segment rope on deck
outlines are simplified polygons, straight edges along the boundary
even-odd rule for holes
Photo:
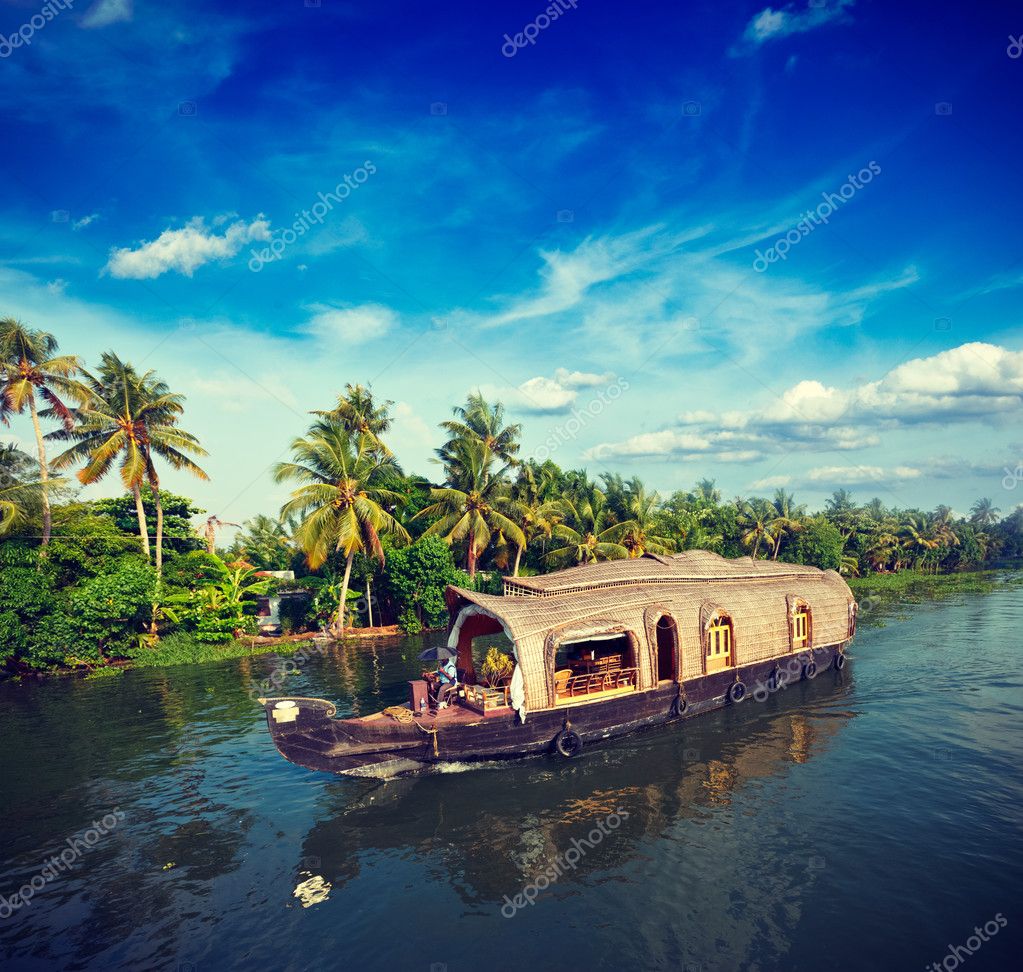
[[[404,706],[391,706],[383,709],[383,714],[391,717],[400,723],[405,724],[413,721],[414,717],[412,711],[408,708]]]
[[[401,724],[413,723],[419,729],[423,732],[432,736],[433,750],[435,758],[439,756],[438,735],[439,730],[435,727],[427,728],[415,721],[412,711],[406,707],[402,706],[392,706],[383,710],[384,714],[393,718]]]

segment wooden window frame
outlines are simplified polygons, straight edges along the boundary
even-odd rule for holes
[[[704,674],[713,674],[736,667],[734,626],[730,616],[720,615],[707,627],[703,649],[704,669]],[[712,668],[711,663],[712,658],[716,660],[723,657],[725,662]],[[721,648],[722,634],[726,643],[723,651],[719,652],[715,650]]]

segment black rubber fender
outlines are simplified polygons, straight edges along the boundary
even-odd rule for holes
[[[577,732],[570,728],[565,728],[555,737],[554,746],[559,755],[565,758],[571,758],[577,755],[581,751],[583,744],[581,738]]]

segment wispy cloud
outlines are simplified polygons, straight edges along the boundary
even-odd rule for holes
[[[746,27],[739,44],[731,53],[739,54],[751,51],[768,41],[810,31],[827,24],[849,19],[848,10],[855,0],[810,0],[804,8],[793,3],[776,10],[768,6],[753,16]]]
[[[133,17],[133,0],[99,0],[87,11],[81,21],[82,26],[89,29],[105,27],[115,23],[131,21]]]
[[[383,337],[398,325],[398,315],[390,308],[377,304],[367,304],[359,306],[334,306],[326,304],[313,304],[308,309],[312,312],[312,316],[303,329],[307,333],[325,342],[340,342],[352,344],[360,344]]]
[[[189,277],[200,267],[212,261],[224,261],[234,256],[246,243],[270,240],[270,223],[261,215],[249,223],[239,220],[230,225],[219,235],[207,228],[202,217],[195,217],[182,228],[165,230],[156,240],[139,244],[136,248],[113,248],[104,271],[116,278],[139,279],[152,279],[172,270]]]
[[[92,213],[74,221],[72,224],[73,231],[80,231],[88,227],[99,218],[99,214],[95,213]]]

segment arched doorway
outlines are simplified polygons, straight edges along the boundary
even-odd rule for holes
[[[678,674],[678,636],[677,627],[673,619],[668,615],[661,615],[656,624],[657,670],[656,676],[658,683],[677,680]]]

